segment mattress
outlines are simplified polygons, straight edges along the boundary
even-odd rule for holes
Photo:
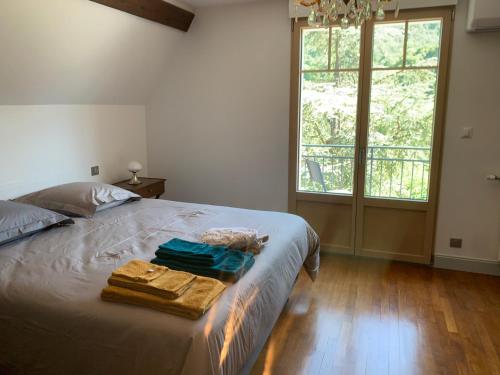
[[[319,267],[318,238],[304,220],[295,215],[157,200],[145,199],[98,213],[93,219],[77,219],[73,226],[50,230],[0,248],[0,371],[35,374],[73,374],[228,375],[238,374],[264,336],[268,335],[288,297],[300,269],[304,265],[314,279]],[[231,285],[203,318],[193,321],[140,307],[103,302],[100,293],[113,269],[135,258],[150,260],[159,244],[176,237],[196,241],[200,234],[210,227],[251,227],[270,235],[270,240],[256,260],[254,267],[236,284]]]

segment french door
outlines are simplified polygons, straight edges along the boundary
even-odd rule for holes
[[[359,28],[343,30],[338,27],[310,28],[304,20],[295,25],[292,38],[292,71],[290,133],[289,210],[307,219],[320,235],[323,250],[425,263],[429,263],[432,256],[446,96],[447,77],[453,10],[449,8],[402,11],[396,20],[391,14],[383,21],[369,21]]]

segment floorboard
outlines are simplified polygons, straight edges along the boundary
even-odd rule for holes
[[[500,375],[500,278],[491,276],[439,269],[418,265],[344,256],[323,255],[319,279],[314,284],[302,272],[292,295],[252,371],[251,375],[421,375]]]

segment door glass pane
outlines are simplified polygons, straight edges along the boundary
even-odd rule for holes
[[[329,29],[304,29],[302,35],[302,70],[317,70],[328,69],[329,33]]]
[[[438,70],[434,67],[424,68],[420,66],[416,68],[408,67],[396,69],[377,69],[373,66],[371,87],[369,131],[366,161],[365,196],[371,197],[426,201],[428,197],[434,123],[435,119],[436,93]],[[413,53],[413,56],[420,56],[413,61],[426,61],[420,57],[435,55],[435,41],[430,38],[413,39],[411,51],[432,51],[428,53]],[[385,25],[375,25],[375,30],[380,27]],[[439,36],[441,24],[439,20]],[[410,32],[413,28],[407,27]],[[408,42],[407,49],[411,48]],[[409,56],[408,49],[405,54]],[[435,59],[435,65],[439,62]]]
[[[437,66],[440,52],[441,30],[441,21],[437,20],[428,21],[409,22],[408,29],[408,42],[406,60],[406,65],[413,67],[428,67]]]
[[[373,68],[389,68],[402,67],[404,58],[405,26],[405,22],[400,23],[396,23],[376,24],[374,32],[373,57]]]
[[[332,29],[331,48],[327,48],[332,63],[330,69],[326,69],[322,72],[308,72],[309,60],[303,58],[301,68],[300,117],[300,131],[299,164],[297,189],[301,191],[337,194],[353,194],[354,163],[357,116],[359,65],[360,30],[353,29],[340,35],[337,28]],[[320,42],[309,38],[309,30],[305,29],[302,34],[302,40],[303,50],[317,50],[323,48],[319,46]]]
[[[359,52],[360,50],[360,45],[359,30],[352,28],[344,30],[335,27],[332,31],[332,51],[331,62],[333,70],[342,69],[358,69],[360,56]]]

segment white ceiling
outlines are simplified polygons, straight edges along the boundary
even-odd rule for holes
[[[156,87],[158,80],[164,73],[185,33],[111,8],[88,0],[0,0],[1,5],[0,18],[0,104],[145,104]],[[250,0],[168,0],[189,8],[198,8],[225,4],[246,2]]]

